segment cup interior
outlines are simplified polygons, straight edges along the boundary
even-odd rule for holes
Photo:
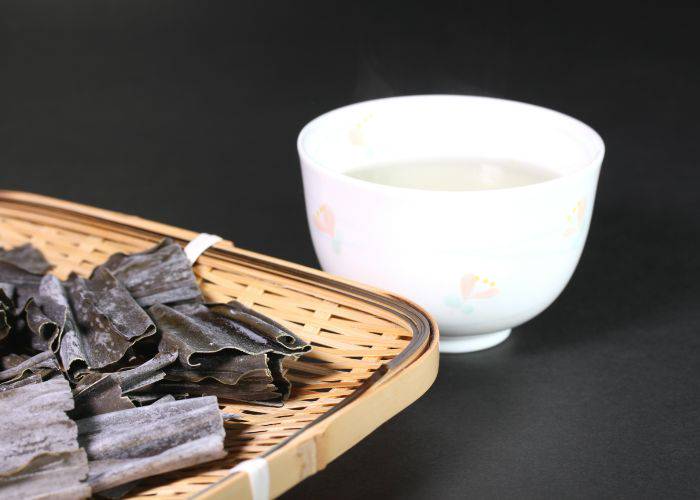
[[[390,98],[364,102],[331,111],[310,122],[301,132],[298,141],[299,154],[313,168],[319,168],[335,174],[344,174],[351,170],[379,163],[424,160],[440,158],[471,158],[520,161],[541,166],[561,177],[598,164],[604,152],[603,141],[597,133],[582,122],[561,113],[537,106],[506,100],[471,96],[429,95]]]

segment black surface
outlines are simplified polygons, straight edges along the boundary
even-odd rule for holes
[[[306,121],[333,107],[368,98],[407,93],[470,93],[506,97],[555,108],[586,121],[603,135],[607,148],[591,232],[581,263],[565,293],[541,316],[518,329],[504,345],[469,356],[443,356],[439,378],[427,395],[320,473],[292,490],[286,498],[675,498],[700,496],[700,330],[700,221],[700,172],[698,10],[631,5],[614,12],[608,7],[533,6],[490,2],[488,7],[446,7],[442,4],[377,3],[66,1],[11,1],[0,4],[0,188],[26,190],[122,211],[197,230],[218,233],[249,249],[316,266],[307,230],[295,148],[296,133]]]

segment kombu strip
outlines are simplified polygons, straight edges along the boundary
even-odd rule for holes
[[[14,305],[10,297],[12,293],[13,288],[7,287],[9,288],[0,288],[0,345],[2,345],[12,329],[13,322],[13,317],[12,313]]]
[[[148,307],[155,304],[169,304],[190,301],[202,302],[202,296],[190,263],[181,247],[170,238],[166,238],[153,248],[143,252],[131,254],[118,253],[113,255],[103,264],[96,269],[95,273],[101,268],[110,270],[115,277],[126,287],[137,302],[143,307]]]
[[[147,315],[131,296],[126,288],[118,282],[107,269],[96,271],[89,281],[72,273],[68,281],[68,293],[78,328],[73,332],[64,332],[60,350],[61,359],[64,367],[69,366],[78,361],[83,362],[90,369],[101,369],[114,364],[123,358],[129,348],[136,342],[155,333],[156,327]]]
[[[27,243],[7,250],[0,248],[0,261],[9,263],[23,270],[36,275],[42,275],[49,271],[53,266],[47,261],[43,254],[30,243]]]
[[[52,275],[45,275],[41,280],[36,295],[28,300],[25,309],[27,326],[31,334],[31,346],[37,350],[45,350],[49,349],[55,352],[59,351],[60,336],[66,328],[66,323],[69,323],[67,329],[72,330],[76,329],[74,320],[65,288],[59,279]]]
[[[271,325],[267,333],[260,333],[239,320],[240,310],[229,304],[203,304],[182,309],[157,304],[148,309],[150,314],[161,333],[161,338],[159,350],[163,352],[178,350],[181,365],[194,368],[199,365],[191,357],[196,354],[210,354],[219,352],[225,349],[235,349],[246,354],[256,354],[272,353],[284,355],[297,355],[309,350],[310,346],[286,329],[279,330]],[[276,335],[268,332],[277,331]]]
[[[248,355],[232,350],[226,350],[210,355],[193,354],[191,361],[197,364],[195,368],[177,362],[166,369],[166,373],[169,380],[181,380],[191,382],[199,382],[205,379],[211,379],[227,385],[234,385],[243,379],[263,379],[272,381],[272,375],[267,365],[267,354]]]
[[[177,397],[206,396],[217,396],[220,400],[236,401],[280,407],[289,395],[291,387],[281,363],[283,356],[273,354],[253,355],[238,354],[232,357],[245,361],[236,366],[231,364],[231,353],[223,352],[207,356],[202,355],[197,357],[198,362],[203,358],[209,358],[196,368],[189,368],[177,362],[167,368],[165,378],[152,386],[146,391],[137,393],[132,396],[146,402],[152,402],[158,395],[171,394]],[[217,363],[212,363],[211,359],[217,359]]]
[[[158,353],[155,357],[135,367],[111,373],[88,373],[78,382],[73,392],[75,401],[75,410],[70,414],[74,418],[80,418],[133,408],[135,404],[127,394],[140,390],[146,390],[151,386],[165,377],[164,368],[175,361],[178,353]]]
[[[102,491],[146,477],[225,457],[223,442],[225,434],[222,419],[216,398],[209,397],[165,402],[148,406],[114,412],[78,420],[79,442],[86,452],[89,460],[89,482],[94,492]]]
[[[73,396],[75,401],[75,408],[70,414],[71,418],[76,419],[101,414],[127,409],[134,408],[134,405],[129,398],[123,395],[121,388],[117,380],[113,377],[111,373],[88,373],[77,383],[73,392]]]
[[[169,393],[165,394],[157,391],[157,384],[148,391],[130,393],[129,398],[136,407],[154,404],[161,400],[166,398],[174,400],[180,400],[189,397],[189,394],[185,393]]]
[[[193,382],[168,380],[167,376],[163,381],[155,384],[148,394],[151,398],[153,394],[181,394],[186,393],[189,397],[196,396],[214,396],[224,401],[234,401],[280,407],[283,403],[285,394],[269,380],[257,380],[253,379],[231,386],[212,381]]]
[[[118,371],[112,374],[119,384],[123,393],[127,394],[134,391],[141,390],[162,379],[165,375],[164,369],[173,363],[177,358],[177,352],[169,352],[167,353],[158,353],[151,359],[133,368]]]
[[[86,480],[88,476],[88,466],[86,452],[78,446],[78,426],[65,414],[74,407],[68,382],[60,376],[47,381],[11,390],[0,392],[0,412],[3,416],[3,424],[0,428],[0,497],[4,499],[49,498],[81,499],[91,496],[91,490]]]
[[[6,262],[0,259],[0,287],[5,291],[8,298],[12,298],[14,302],[14,314],[19,315],[29,299],[37,292],[42,276],[27,271],[10,262]]]
[[[0,286],[5,292],[8,298],[13,299],[15,304],[15,314],[19,315],[29,298],[36,293],[42,276],[53,267],[46,260],[41,252],[30,244],[26,244],[9,250],[0,249]]]
[[[272,354],[268,356],[268,366],[272,375],[273,383],[282,397],[283,402],[290,396],[292,385],[286,377],[286,370],[283,366],[283,357],[278,355]]]
[[[155,390],[164,392],[183,393],[194,395],[215,395],[224,399],[278,405],[288,396],[290,386],[277,363],[279,358],[275,355],[262,354],[256,355],[249,355],[227,351],[223,351],[210,355],[193,355],[192,360],[199,364],[195,369],[177,362],[167,368],[165,380],[155,386]]]
[[[217,311],[221,314],[262,334],[272,341],[276,342],[290,350],[290,354],[301,354],[310,350],[310,345],[301,339],[288,329],[283,326],[272,319],[252,309],[245,306],[237,301],[231,301],[226,304],[220,304],[216,306]],[[288,354],[279,352],[278,354]]]
[[[12,358],[6,359],[12,365],[0,372],[0,386],[17,387],[27,384],[17,384],[22,381],[27,381],[27,383],[36,383],[48,378],[52,375],[58,373],[59,369],[54,354],[49,351],[45,351],[31,357],[27,357],[16,355]]]

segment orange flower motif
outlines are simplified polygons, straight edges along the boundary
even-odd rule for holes
[[[472,300],[487,299],[499,295],[500,291],[497,287],[495,281],[470,273],[462,275],[459,285],[460,294],[450,294],[445,298],[444,303],[447,307],[457,310],[466,315],[472,314],[476,309]]]
[[[460,283],[460,290],[463,301],[475,299],[485,299],[493,297],[499,294],[499,290],[496,286],[495,282],[487,278],[468,273],[463,276]]]
[[[314,213],[313,220],[315,226],[319,231],[328,235],[333,238],[335,235],[335,218],[333,213],[329,207],[324,204]]]

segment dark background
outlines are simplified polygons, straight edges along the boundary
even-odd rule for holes
[[[505,97],[551,107],[584,120],[600,132],[607,146],[593,222],[584,256],[571,284],[549,310],[517,330],[505,344],[479,354],[442,356],[439,378],[428,394],[317,475],[293,489],[286,498],[676,498],[700,496],[700,259],[696,243],[700,239],[699,10],[661,9],[642,3],[614,10],[587,5],[578,11],[565,2],[536,6],[526,2],[453,7],[436,2],[327,2],[23,1],[0,3],[0,188],[30,191],[135,214],[195,230],[218,233],[243,247],[313,266],[317,265],[307,230],[295,145],[296,133],[308,120],[334,107],[369,98],[411,93],[464,93]]]

